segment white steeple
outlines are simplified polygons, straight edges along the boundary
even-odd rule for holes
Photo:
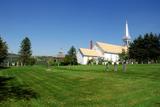
[[[125,36],[123,38],[124,44],[125,46],[129,46],[129,44],[131,41],[131,37],[129,32],[127,20],[126,21],[125,32]]]

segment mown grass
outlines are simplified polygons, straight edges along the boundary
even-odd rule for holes
[[[110,71],[105,71],[105,66],[74,66],[54,67],[48,68],[40,66],[26,67],[16,67],[5,69],[0,69],[0,107],[160,107],[160,65],[158,64],[153,64],[149,65],[127,65],[127,72],[123,73],[120,65],[117,73],[113,71],[113,66],[110,67]]]

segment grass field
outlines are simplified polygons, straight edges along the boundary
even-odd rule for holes
[[[156,64],[150,65],[128,65],[126,74],[121,71],[122,67],[119,67],[118,72],[114,72],[111,67],[109,72],[104,71],[105,67],[103,66],[83,66],[61,67],[52,67],[48,69],[42,66],[24,67],[16,67],[5,69],[0,69],[0,107],[160,107],[160,65]]]

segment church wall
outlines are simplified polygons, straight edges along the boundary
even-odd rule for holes
[[[89,59],[89,57],[85,56],[83,58],[83,63],[82,64],[86,65]]]
[[[78,63],[85,65],[89,62],[87,61],[91,59],[94,57],[83,56],[79,51],[77,54],[77,59]],[[118,54],[108,53],[104,53],[103,56],[105,60],[108,60],[113,62],[117,62],[119,58],[119,55]],[[96,58],[95,56],[94,58]]]
[[[119,58],[119,55],[118,54],[108,53],[104,53],[104,56],[105,60],[114,61],[112,62],[117,62]]]
[[[79,64],[83,64],[83,56],[78,50],[77,55],[77,61]]]
[[[85,65],[89,62],[87,61],[93,58],[91,57],[85,56],[83,55],[79,52],[77,52],[77,60],[79,64],[81,64]]]
[[[113,62],[117,62],[119,59],[119,55],[118,54],[110,53],[106,53],[108,52],[104,53],[97,45],[94,45],[93,48],[93,50],[96,50],[100,55],[102,57],[106,60],[112,61]],[[93,58],[96,59],[99,57],[90,57],[82,55],[80,52],[78,52],[77,57],[78,63],[85,65],[89,62],[87,61]]]

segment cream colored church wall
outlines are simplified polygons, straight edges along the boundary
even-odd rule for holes
[[[119,58],[119,55],[118,54],[108,53],[104,53],[104,59],[107,60],[115,62],[117,62]]]
[[[85,65],[89,62],[87,61],[93,58],[91,57],[83,56],[78,50],[77,55],[77,60],[79,64],[81,64]]]
[[[89,59],[87,56],[83,56],[83,63],[82,64],[86,65]]]
[[[79,64],[83,64],[83,56],[82,55],[78,50],[77,55],[77,60]]]

